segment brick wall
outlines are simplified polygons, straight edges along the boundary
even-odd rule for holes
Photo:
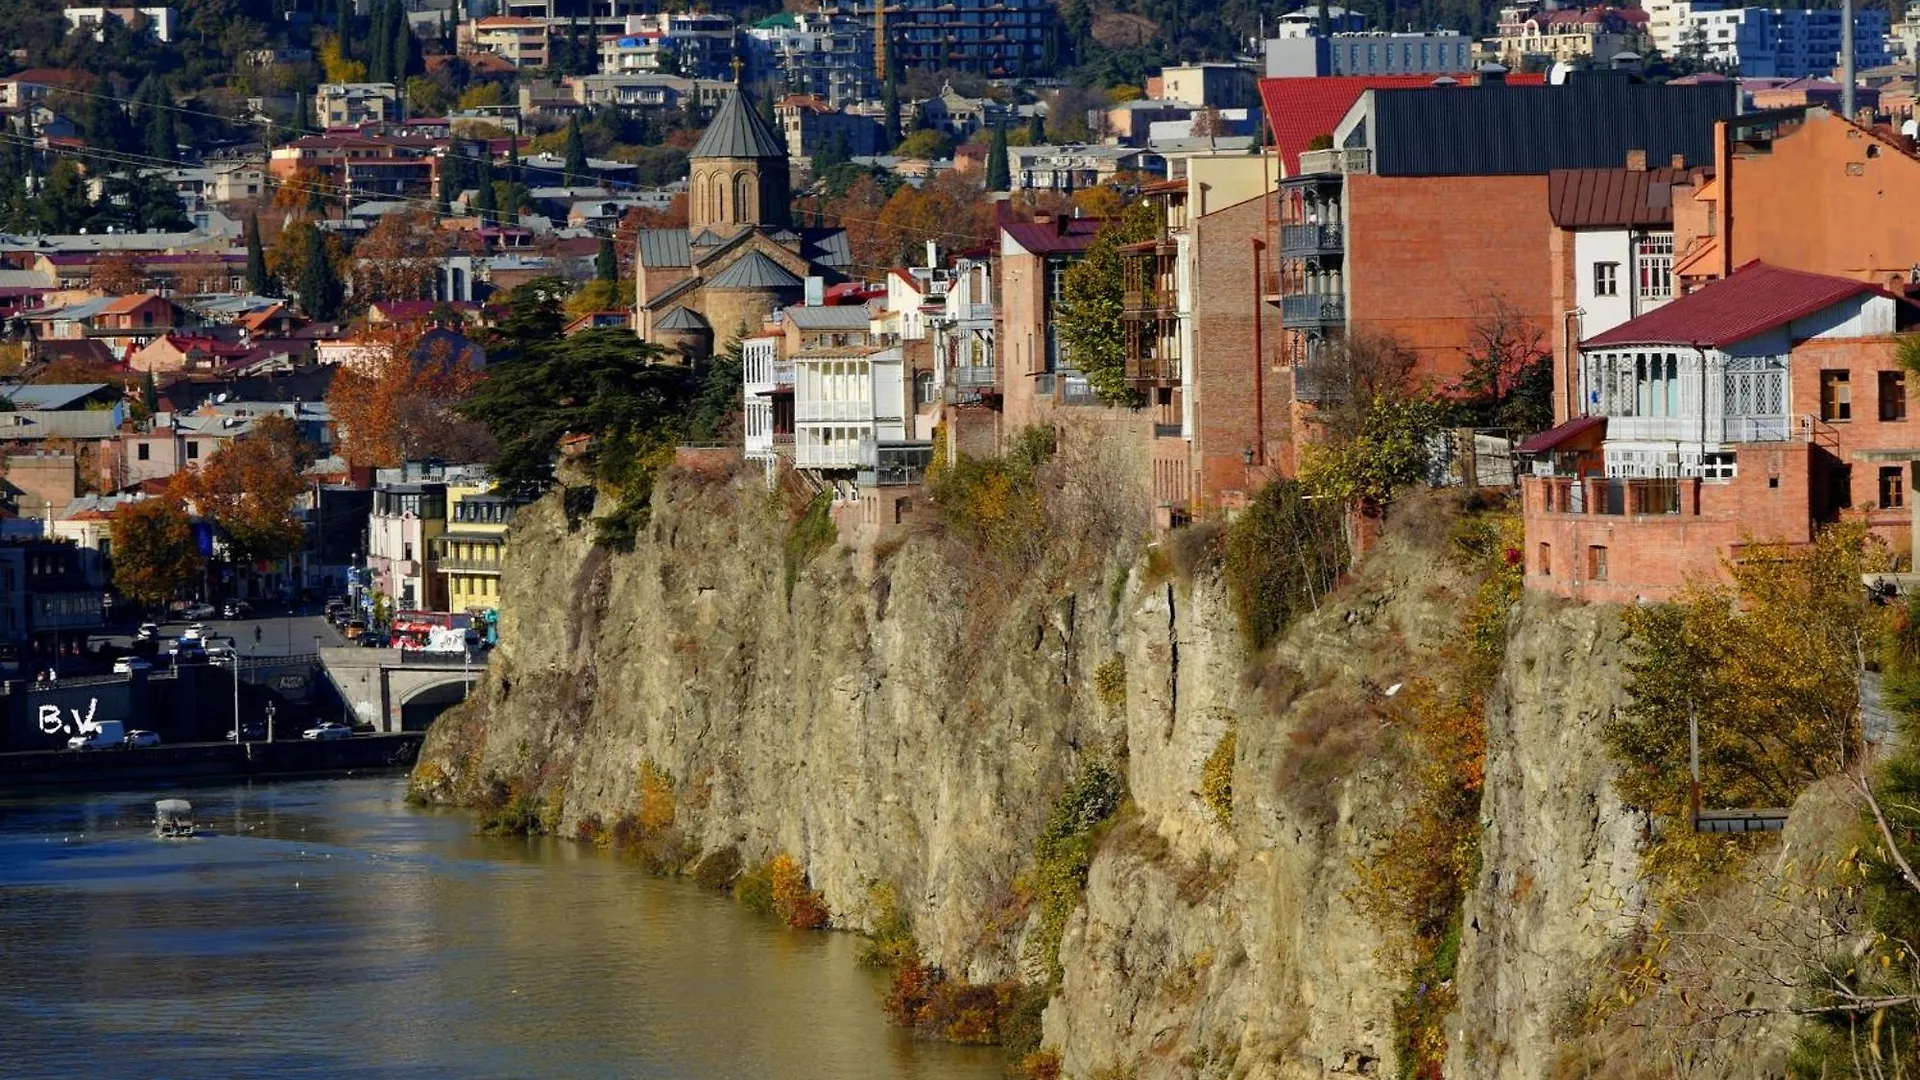
[[[1009,434],[1038,421],[1051,409],[1051,401],[1037,400],[1035,372],[1044,369],[1046,330],[1044,319],[1045,259],[1040,256],[1016,252],[999,258],[994,276],[999,296],[996,311],[996,349],[1001,369],[1005,429]]]
[[[1261,198],[1254,198],[1198,218],[1194,223],[1193,264],[1193,420],[1191,462],[1196,511],[1203,514],[1242,504],[1248,493],[1286,464],[1291,472],[1291,381],[1288,371],[1275,365],[1281,348],[1279,311],[1259,297],[1253,239],[1263,237],[1267,212]],[[1256,318],[1259,324],[1263,356],[1255,356]],[[1255,451],[1251,470],[1244,457],[1247,450]]]
[[[1669,600],[1690,581],[1717,579],[1746,542],[1766,539],[1801,545],[1811,540],[1810,483],[1816,448],[1805,442],[1743,445],[1737,449],[1738,477],[1728,482],[1681,480],[1682,513],[1636,515],[1576,514],[1546,510],[1546,482],[1534,477],[1523,478],[1526,584],[1529,589],[1592,602],[1622,603]],[[1594,549],[1604,549],[1605,579],[1594,575]]]
[[[1554,323],[1548,237],[1551,228],[1545,176],[1395,177],[1358,175],[1347,177],[1347,284],[1351,331],[1393,336],[1412,349],[1418,358],[1417,375],[1429,377],[1444,388],[1465,371],[1465,352],[1475,322],[1500,302],[1538,327],[1543,345],[1549,345]]]

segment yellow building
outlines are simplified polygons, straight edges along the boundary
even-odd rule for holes
[[[501,563],[515,505],[506,497],[493,493],[487,484],[449,484],[447,488],[447,515],[443,534],[435,540],[438,570],[446,579],[448,610],[453,613],[485,614],[498,607]]]

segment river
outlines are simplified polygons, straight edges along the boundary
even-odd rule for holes
[[[689,883],[656,879],[619,860],[570,843],[475,836],[470,816],[406,806],[403,779],[385,776],[260,783],[184,790],[0,799],[0,1074],[9,1077],[564,1077],[987,1080],[1000,1076],[998,1052],[915,1042],[883,1022],[880,977],[856,966],[851,935],[791,933]],[[189,797],[209,837],[162,843],[149,833],[154,797]]]

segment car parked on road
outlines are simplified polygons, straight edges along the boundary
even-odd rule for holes
[[[263,724],[255,721],[249,721],[241,726],[239,738],[248,741],[264,740],[266,732]],[[236,737],[234,729],[229,729],[224,737],[230,741],[235,741]]]
[[[251,616],[252,610],[249,604],[244,601],[228,601],[222,608],[221,617],[228,620],[234,620],[247,618]]]
[[[209,661],[225,661],[233,659],[236,655],[235,646],[233,640],[213,638],[206,641],[204,650]]]
[[[204,663],[208,662],[208,655],[204,643],[198,639],[182,638],[175,642],[171,650],[171,655],[175,664]]]
[[[302,739],[307,740],[324,741],[350,738],[353,734],[352,729],[343,724],[335,722],[324,722],[302,732]]]
[[[115,661],[112,670],[113,674],[120,675],[130,675],[151,670],[153,665],[146,659],[135,656],[122,657]]]
[[[154,731],[136,729],[126,733],[122,745],[128,748],[135,748],[159,746],[161,742],[160,737]]]
[[[80,733],[68,738],[67,749],[82,751],[101,750],[120,747],[124,744],[125,732],[123,721],[99,721],[86,728]]]
[[[203,602],[197,602],[187,605],[183,612],[184,617],[189,620],[200,620],[213,618],[218,615],[218,610],[211,604]]]

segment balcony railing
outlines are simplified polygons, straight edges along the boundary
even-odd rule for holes
[[[466,558],[441,557],[436,563],[438,570],[500,574],[503,564],[496,560],[489,560]]]
[[[857,475],[857,483],[863,487],[909,486],[924,482],[925,473],[932,461],[933,449],[931,442],[918,441],[877,443],[871,440],[863,440],[860,448],[864,466]]]
[[[1698,514],[1697,492],[1700,481],[1696,478],[1574,478],[1532,478],[1541,488],[1540,509],[1549,513],[1614,516],[1652,516]]]
[[[1323,324],[1345,322],[1344,296],[1328,293],[1307,293],[1282,296],[1281,301],[1283,326],[1314,326]]]
[[[1125,379],[1136,387],[1178,385],[1182,377],[1182,367],[1180,357],[1129,356],[1125,360]]]
[[[869,400],[843,401],[823,401],[807,399],[796,403],[796,420],[800,422],[869,421],[874,420],[874,403]]]
[[[1286,256],[1344,252],[1344,231],[1342,226],[1332,224],[1282,225],[1280,232],[1280,247],[1282,254]]]
[[[1302,152],[1299,156],[1301,176],[1319,174],[1367,174],[1371,172],[1371,152],[1367,149],[1330,149]]]

